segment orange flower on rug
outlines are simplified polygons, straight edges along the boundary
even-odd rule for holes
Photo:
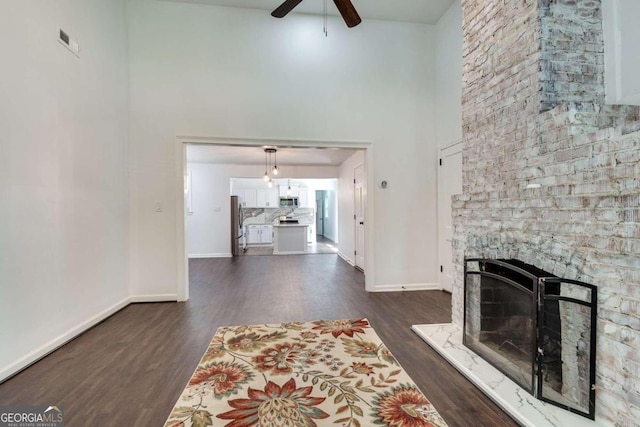
[[[217,426],[240,427],[308,427],[330,425],[353,427],[370,426],[417,427],[446,427],[446,423],[401,367],[379,338],[366,319],[356,319],[224,327],[219,329],[166,422],[165,427],[198,427]]]

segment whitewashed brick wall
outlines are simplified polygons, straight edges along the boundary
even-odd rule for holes
[[[600,0],[463,0],[464,68],[463,93],[463,194],[454,199],[454,258],[456,274],[453,296],[453,321],[461,325],[463,312],[462,289],[463,258],[480,256],[519,259],[562,277],[589,282],[599,287],[597,400],[596,415],[603,423],[621,426],[640,426],[640,236],[640,111],[638,107],[604,105],[604,73]],[[541,188],[526,189],[530,183],[541,184]]]

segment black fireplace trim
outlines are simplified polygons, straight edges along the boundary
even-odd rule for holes
[[[535,357],[535,369],[532,369],[532,386],[534,390],[527,390],[537,398],[545,402],[590,419],[595,420],[596,351],[597,311],[597,286],[574,280],[561,278],[518,260],[475,258],[464,258],[464,271],[463,294],[464,300],[463,325],[466,330],[467,322],[467,275],[477,275],[495,278],[533,296],[535,306],[535,333],[532,340]],[[589,411],[585,412],[547,398],[543,394],[542,368],[543,354],[538,341],[541,337],[544,323],[544,300],[553,301],[565,301],[585,306],[590,308],[590,370]],[[579,299],[557,295],[549,295],[545,294],[546,284],[554,284],[558,289],[563,282],[590,289],[590,301],[584,301]],[[504,276],[486,271],[486,264],[491,264],[506,268],[515,272],[532,281],[531,290]],[[469,271],[468,264],[477,261],[480,271]],[[518,383],[509,373],[495,367],[515,382]],[[467,346],[466,332],[463,331],[463,344]]]
[[[494,259],[472,258],[465,258],[464,269],[464,299],[463,322],[464,328],[466,328],[467,322],[466,316],[467,296],[467,275],[476,275],[495,278],[505,282],[523,292],[526,292],[532,299],[532,303],[536,305],[536,300],[538,293],[538,281],[539,277],[526,270],[519,267],[504,260]],[[485,271],[487,264],[492,264],[512,270],[521,275],[531,280],[531,290],[512,280],[503,276],[493,273]],[[530,394],[535,395],[537,374],[536,369],[531,369],[531,389],[526,389]],[[538,347],[537,344],[536,331],[533,332],[531,341],[529,344],[530,350],[533,355],[537,354]],[[480,271],[468,271],[468,265],[471,262],[478,262]],[[522,386],[510,373],[496,367],[501,372],[515,382]],[[468,346],[466,335],[463,330],[463,345]],[[538,322],[538,309],[533,310],[536,316],[536,325]]]
[[[539,332],[541,329],[545,318],[542,300],[557,301],[565,301],[585,306],[590,308],[590,374],[589,411],[585,412],[578,410],[545,397],[543,393],[543,382],[538,380],[537,387],[537,398],[543,401],[588,418],[595,420],[596,351],[597,309],[597,286],[578,281],[554,277],[540,278],[539,289],[540,295],[538,307]],[[584,287],[590,290],[590,300],[589,302],[573,298],[556,295],[545,295],[546,284],[554,284],[559,285],[563,283],[569,283],[577,286]],[[537,356],[541,359],[537,365],[538,373],[538,377],[542,378],[543,355],[539,351]]]

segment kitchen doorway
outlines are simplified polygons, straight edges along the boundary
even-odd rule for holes
[[[214,147],[226,153],[239,147],[252,148],[260,148],[266,145],[311,151],[317,153],[324,153],[329,156],[337,150],[338,154],[343,149],[359,151],[364,165],[372,165],[363,168],[366,179],[367,193],[373,196],[373,144],[369,142],[350,142],[259,139],[250,138],[199,137],[177,136],[176,141],[176,178],[177,210],[186,212],[185,185],[185,178],[188,172],[187,159],[187,147]],[[178,301],[187,300],[189,295],[188,280],[188,261],[190,256],[187,251],[187,215],[177,215],[177,254],[178,272],[176,292]],[[365,265],[373,266],[374,251],[373,228],[373,210],[374,202],[371,197],[366,203],[367,217],[371,219],[364,229],[364,243],[367,248],[365,252]],[[242,166],[248,171],[245,177],[258,177],[264,175],[264,152],[262,157],[252,164],[246,163]],[[229,189],[227,175],[229,170],[222,167],[222,174],[217,174],[214,181],[222,193],[222,182],[227,182],[225,199],[228,200]],[[225,257],[230,250],[222,246],[211,252],[202,251],[202,255],[192,257]],[[369,291],[375,291],[375,276],[372,268],[365,277],[365,288]],[[193,215],[189,217],[193,222],[198,216],[198,211],[205,207],[194,202]],[[213,241],[228,245],[230,238],[228,231],[225,236],[218,239],[207,239],[207,241]],[[353,265],[349,252],[345,249],[343,254],[339,249],[338,255]],[[215,204],[212,207],[214,212],[224,214],[229,209]],[[354,235],[351,229],[353,222],[344,222],[346,235]],[[222,165],[239,165],[238,161],[219,162],[214,159],[211,163]],[[347,238],[343,244],[353,247],[353,241]],[[352,195],[346,202],[351,205]],[[193,184],[194,190],[198,188],[197,182]],[[246,160],[246,156],[242,156],[242,161]],[[280,155],[278,161],[280,167],[281,160]],[[229,230],[229,224],[223,228]],[[346,186],[348,193],[352,192]],[[213,226],[206,231],[212,231]]]

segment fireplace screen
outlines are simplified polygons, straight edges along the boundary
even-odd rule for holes
[[[531,394],[542,400],[593,419],[595,415],[595,344],[596,288],[592,285],[556,277],[531,265],[515,260],[469,259],[465,261],[465,281],[464,344],[486,360]]]

